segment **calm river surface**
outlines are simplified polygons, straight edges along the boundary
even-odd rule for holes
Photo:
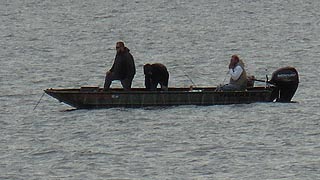
[[[320,50],[320,0],[213,0],[181,0],[177,1],[161,0],[112,1],[108,0],[5,0],[0,2],[0,150],[0,179],[16,180],[49,179],[111,179],[115,180],[168,179],[202,179],[255,180],[259,179],[308,180],[320,179],[320,103],[319,82]],[[198,86],[215,86],[223,82],[230,57],[237,53],[246,63],[248,72],[260,79],[264,79],[266,74],[270,77],[273,71],[283,66],[295,66],[300,76],[299,87],[293,99],[296,103],[259,103],[240,105],[202,106],[182,106],[166,108],[144,108],[130,109],[122,108],[67,111],[70,107],[46,95],[42,99],[37,108],[33,110],[45,88],[76,88],[82,86],[103,86],[105,71],[111,67],[115,52],[115,42],[123,39],[135,58],[137,71],[133,84],[134,87],[144,87],[143,64],[157,62],[165,64],[170,72],[169,87],[188,87],[192,84],[189,78]],[[120,87],[120,82],[113,82],[112,87]]]

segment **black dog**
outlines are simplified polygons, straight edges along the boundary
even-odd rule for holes
[[[144,68],[145,80],[145,85],[147,90],[155,90],[157,89],[157,85],[160,84],[161,86],[161,90],[168,90],[168,84],[169,74],[167,70],[166,66],[160,63],[155,63],[153,64],[145,64],[143,68]]]

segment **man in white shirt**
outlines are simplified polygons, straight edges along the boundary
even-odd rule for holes
[[[241,61],[237,55],[233,55],[231,58],[229,65],[229,69],[228,74],[231,76],[229,84],[217,87],[217,91],[238,91],[245,90],[247,86],[247,77],[246,72],[244,68],[244,64],[242,60]]]

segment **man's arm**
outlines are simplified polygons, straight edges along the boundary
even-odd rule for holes
[[[234,80],[238,80],[241,75],[243,71],[244,70],[240,67],[242,66],[237,66],[233,69],[229,69],[229,74],[230,74],[232,79]]]

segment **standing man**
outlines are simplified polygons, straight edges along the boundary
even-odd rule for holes
[[[247,86],[247,77],[246,72],[244,68],[244,64],[242,60],[241,61],[237,55],[232,55],[229,65],[229,69],[228,74],[231,75],[229,84],[224,85],[219,87],[217,87],[217,91],[238,91],[245,90]]]
[[[130,51],[126,46],[125,48],[124,42],[120,41],[116,43],[116,51],[117,51],[115,59],[113,64],[110,70],[106,72],[106,74],[104,86],[104,91],[109,90],[111,84],[113,80],[120,80],[122,87],[126,90],[130,90],[134,76],[136,72],[135,66],[134,59],[130,52]]]

